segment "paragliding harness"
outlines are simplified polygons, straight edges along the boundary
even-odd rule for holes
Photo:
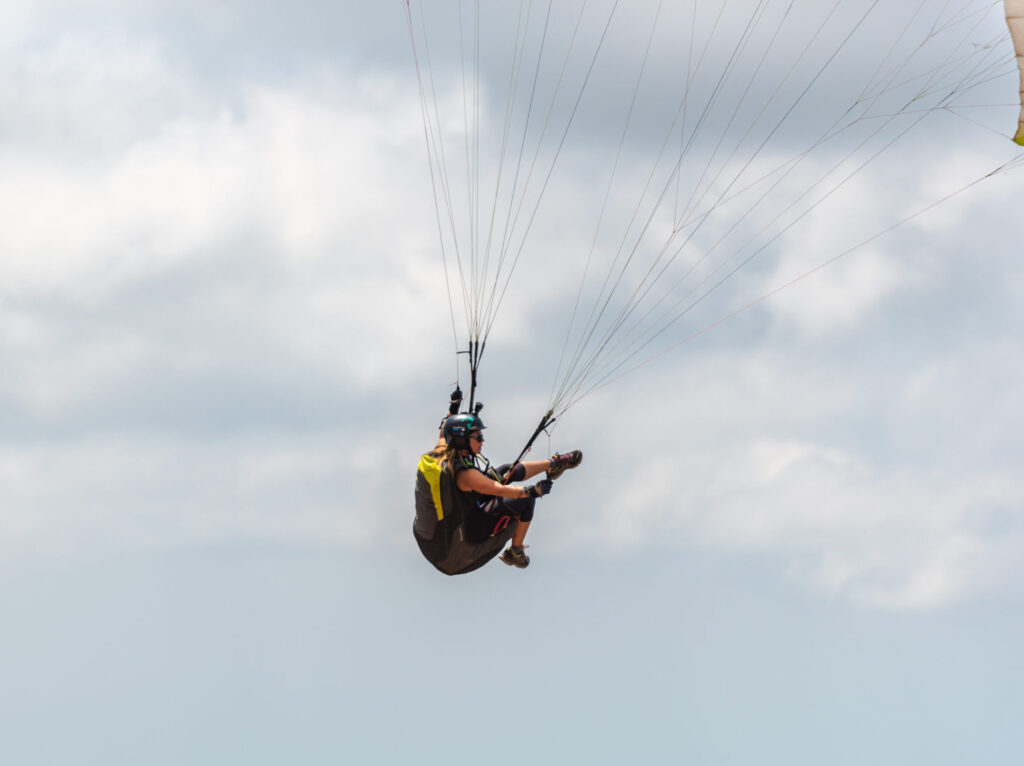
[[[498,534],[502,531],[507,528],[512,518],[510,514],[506,514],[501,516],[495,526],[491,534],[492,537]]]
[[[456,488],[454,471],[443,462],[443,457],[428,452],[422,456],[418,465],[416,485],[416,515],[413,527],[415,539],[423,555],[435,568],[448,575],[461,574],[480,567],[500,552],[505,541],[500,539],[477,541],[471,539],[466,523],[474,509],[472,503]]]
[[[421,456],[418,467],[415,494],[416,513],[413,527],[414,537],[424,557],[437,569],[447,575],[463,574],[479,568],[496,556],[510,539],[513,531],[507,530],[491,535],[491,519],[477,509],[477,496],[458,490],[456,479],[459,468],[475,466],[475,461],[470,461],[470,465],[447,464],[443,453],[436,449]],[[457,410],[461,400],[457,404],[453,395],[452,409]]]
[[[438,521],[442,522],[447,518],[452,525],[465,524],[471,514],[479,513],[481,518],[496,515],[490,509],[492,504],[501,504],[500,498],[492,498],[484,502],[477,497],[472,505],[459,501],[466,494],[457,489],[456,478],[459,470],[474,468],[490,478],[507,485],[516,480],[521,461],[536,439],[553,420],[547,415],[514,462],[496,468],[481,454],[466,459],[460,468],[443,466],[440,459],[428,453],[421,458],[419,470],[428,480]],[[483,526],[475,523],[469,524],[471,540],[478,541],[481,536],[493,538],[505,531],[514,516],[510,513],[501,513],[497,518],[493,526],[486,535],[482,535]],[[445,487],[446,491],[442,492],[442,484],[445,480],[451,484]],[[483,405],[477,403],[475,415]]]
[[[442,456],[435,452],[422,455],[417,469],[416,498],[416,519],[414,523],[414,536],[423,555],[439,571],[450,575],[467,573],[481,567],[498,554],[513,535],[509,525],[514,514],[502,513],[491,528],[487,512],[480,508],[471,494],[460,491],[456,483],[457,468],[445,464]],[[483,473],[506,485],[512,482],[520,462],[540,435],[554,422],[553,411],[548,411],[514,462],[494,469],[484,457]],[[477,416],[484,405],[475,401],[476,369],[483,347],[474,343],[468,352],[470,356],[472,373],[468,413]],[[449,415],[457,415],[462,403],[462,393],[458,386],[451,396]],[[475,457],[467,467],[478,467]]]

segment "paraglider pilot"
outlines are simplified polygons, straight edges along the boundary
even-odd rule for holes
[[[439,570],[448,574],[461,574],[479,568],[505,548],[498,558],[508,565],[525,569],[531,561],[524,551],[524,540],[533,517],[535,500],[550,493],[555,479],[581,463],[582,453],[578,450],[562,454],[557,453],[549,459],[492,466],[482,454],[484,424],[479,414],[480,404],[471,412],[458,413],[462,400],[461,390],[456,389],[451,398],[448,415],[441,424],[441,432],[434,449],[421,457],[417,478],[414,535],[424,556]],[[515,486],[510,482],[524,482],[546,471],[545,478],[529,486]]]

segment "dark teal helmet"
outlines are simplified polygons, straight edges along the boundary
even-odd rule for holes
[[[461,413],[446,418],[442,427],[443,436],[448,444],[463,449],[469,449],[469,435],[474,432],[480,431],[486,428],[478,414]]]

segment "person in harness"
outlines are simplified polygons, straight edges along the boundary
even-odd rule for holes
[[[438,441],[433,450],[421,456],[417,474],[414,536],[423,554],[438,570],[450,575],[467,573],[481,567],[497,555],[507,565],[525,569],[531,561],[524,551],[524,541],[533,516],[536,499],[550,493],[555,479],[581,463],[583,452],[556,453],[551,459],[493,466],[482,454],[484,424],[478,413],[458,413],[462,395],[456,390],[447,418],[443,421]],[[510,482],[524,482],[546,471],[546,478],[528,486],[513,486]]]

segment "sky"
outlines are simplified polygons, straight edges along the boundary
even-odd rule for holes
[[[1018,764],[1024,754],[1024,569],[1023,405],[1021,170],[995,174],[932,209],[931,204],[1015,158],[1016,74],[1001,73],[857,174],[829,204],[815,209],[638,358],[648,364],[579,400],[537,442],[532,457],[579,447],[585,460],[539,502],[526,571],[492,563],[470,576],[445,578],[422,559],[411,535],[414,464],[433,443],[453,385],[468,382],[455,356],[422,109],[404,3],[69,0],[8,0],[0,8],[0,762],[26,764],[419,763]],[[492,460],[513,458],[544,412],[603,192],[602,175],[619,148],[609,115],[632,87],[623,72],[657,3],[643,1],[609,44],[612,67],[597,70],[491,333],[479,388]],[[630,210],[661,114],[655,108],[622,143],[623,181],[612,196],[610,219]],[[430,37],[441,105],[456,104],[451,25]],[[780,130],[773,147],[800,146],[832,97],[814,94],[800,120]],[[1008,44],[998,7],[983,3],[965,45]],[[498,75],[485,65],[484,126],[498,125]],[[651,58],[655,94],[679,79],[670,62]],[[738,214],[728,206],[707,225],[710,238]],[[842,258],[762,301],[751,303],[840,254]]]

